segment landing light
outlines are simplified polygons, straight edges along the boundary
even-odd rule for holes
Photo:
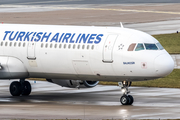
[[[125,93],[126,91],[126,89],[124,88],[120,90],[123,92],[121,93]]]

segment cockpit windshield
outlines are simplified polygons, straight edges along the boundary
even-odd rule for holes
[[[162,45],[160,43],[156,43],[156,44],[160,50],[163,50],[164,49]]]
[[[144,49],[144,45],[142,43],[138,43],[138,45],[136,47],[135,51],[145,50]]]
[[[157,48],[156,44],[154,44],[144,43],[146,50],[158,50],[158,46]]]
[[[159,43],[154,44],[156,43],[133,43],[129,46],[128,51],[135,51],[148,50],[163,50],[164,49],[160,43],[158,42]]]

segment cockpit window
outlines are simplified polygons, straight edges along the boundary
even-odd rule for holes
[[[154,44],[144,43],[144,44],[146,48],[146,50],[158,50],[158,46],[157,48],[156,44]]]
[[[164,49],[162,45],[160,43],[156,43],[156,44],[160,50],[163,50]]]
[[[158,42],[159,43],[154,44],[156,43],[152,44],[154,43],[133,43],[129,46],[128,51],[134,51],[147,50],[163,50],[164,49],[160,43]]]
[[[129,46],[128,51],[133,51],[136,45],[136,43],[133,43]]]
[[[138,45],[136,47],[135,51],[145,50],[144,49],[144,45],[142,43],[138,43]]]

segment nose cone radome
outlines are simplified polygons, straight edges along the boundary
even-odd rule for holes
[[[159,77],[163,77],[166,76],[172,72],[174,68],[174,62],[170,55],[168,54],[163,54],[155,58],[155,65],[154,63],[155,67],[155,70]]]

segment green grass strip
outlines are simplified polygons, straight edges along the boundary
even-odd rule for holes
[[[180,33],[175,33],[171,34],[166,34],[156,35],[152,36],[155,37],[162,45],[167,51],[168,52],[171,54],[179,54],[180,52]]]
[[[163,78],[155,79],[156,80],[142,81],[132,82],[132,86],[147,87],[156,87],[171,88],[180,88],[180,69],[174,69],[172,73],[169,75]],[[100,81],[99,84],[106,85],[117,85],[117,82],[108,82]]]

